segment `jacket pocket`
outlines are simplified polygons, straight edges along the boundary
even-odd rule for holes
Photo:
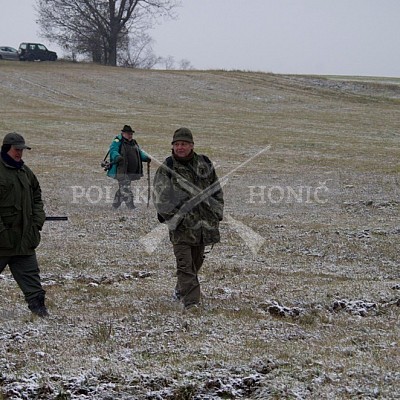
[[[15,187],[13,183],[2,181],[0,181],[0,192],[1,208],[6,207],[14,207],[16,202],[15,189]]]
[[[11,233],[10,229],[4,229],[4,230],[0,232],[0,248],[3,249],[12,249],[13,247],[13,245],[10,234]]]

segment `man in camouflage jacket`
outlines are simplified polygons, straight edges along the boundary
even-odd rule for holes
[[[198,278],[199,271],[203,263],[205,246],[220,242],[219,223],[223,217],[223,208],[224,204],[223,195],[214,167],[208,157],[195,153],[192,132],[186,128],[180,128],[174,132],[172,144],[172,156],[168,157],[155,173],[153,199],[160,222],[164,222],[168,225],[170,238],[176,259],[177,267],[177,283],[175,289],[175,296],[183,302],[185,309],[200,304],[200,286]]]
[[[40,280],[38,263],[36,258],[35,249],[40,244],[40,231],[45,221],[45,216],[39,183],[35,175],[23,162],[22,155],[24,149],[30,149],[25,143],[24,138],[19,134],[14,132],[5,135],[1,149],[0,164],[0,274],[8,264],[14,278],[23,292],[29,308],[33,313],[43,317],[49,315],[45,306],[45,293]]]

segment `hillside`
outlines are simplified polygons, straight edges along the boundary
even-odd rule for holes
[[[399,250],[400,228],[400,79],[280,75],[238,71],[147,71],[63,63],[25,63],[0,61],[0,125],[2,136],[11,131],[21,132],[33,149],[23,157],[39,178],[48,215],[69,215],[69,222],[46,222],[38,255],[51,317],[45,321],[32,318],[8,269],[0,275],[0,399],[345,399],[396,399],[400,394],[399,351],[400,269]],[[135,187],[137,210],[113,212],[110,203],[117,187],[99,167],[111,141],[125,123],[133,126],[138,143],[153,157],[150,176],[170,152],[172,134],[180,125],[193,130],[196,152],[207,154],[215,163],[218,175],[225,178],[225,217],[221,227],[222,242],[208,253],[201,275],[203,306],[196,314],[185,313],[172,298],[174,283],[174,259],[164,226],[158,223],[153,205],[147,206],[147,182],[145,176]]]

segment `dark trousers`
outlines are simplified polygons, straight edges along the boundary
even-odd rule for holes
[[[118,179],[119,188],[116,193],[114,198],[113,205],[114,208],[118,208],[124,201],[128,208],[133,208],[134,206],[134,197],[133,193],[131,189],[131,181],[128,177],[127,177],[122,178]]]
[[[35,298],[39,295],[44,295],[45,291],[42,287],[39,274],[40,272],[37,260],[36,255],[31,255],[27,256],[14,256],[0,257],[0,274],[4,269],[8,265],[14,278],[24,295],[27,302]]]
[[[180,244],[176,245],[173,245],[174,253],[176,258],[177,268],[177,277],[176,292],[183,301],[185,307],[199,303],[201,295],[200,288],[200,284],[198,278],[198,274],[204,260],[204,254],[205,246],[203,245],[194,246]]]

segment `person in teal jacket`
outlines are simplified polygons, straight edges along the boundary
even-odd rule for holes
[[[134,204],[134,196],[131,187],[131,182],[140,179],[143,175],[143,167],[142,162],[146,162],[150,163],[151,159],[147,153],[141,149],[137,142],[133,137],[134,130],[129,125],[125,125],[119,134],[112,142],[109,149],[111,167],[107,173],[108,176],[117,180],[119,186],[113,201],[113,208],[118,209],[124,201],[127,207],[132,210],[136,208]]]

